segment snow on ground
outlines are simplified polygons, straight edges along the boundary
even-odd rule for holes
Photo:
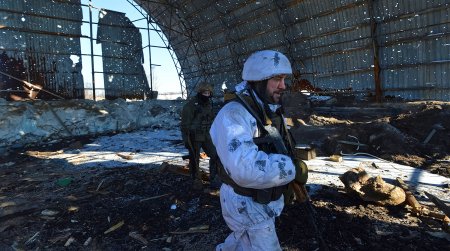
[[[163,129],[157,130],[151,129],[100,137],[93,142],[85,145],[80,149],[74,150],[51,156],[52,159],[62,159],[78,168],[107,167],[111,168],[141,165],[146,165],[150,167],[156,167],[165,161],[171,164],[188,165],[188,160],[183,160],[181,156],[189,154],[182,142],[180,132],[177,128],[167,130]],[[386,161],[372,156],[354,155],[345,155],[342,162],[334,162],[325,157],[318,157],[312,160],[306,161],[310,170],[308,185],[312,193],[323,185],[344,186],[338,177],[349,169],[361,166],[372,176],[379,175],[388,182],[395,184],[395,179],[399,177],[416,190],[416,195],[419,200],[424,197],[423,191],[427,191],[446,201],[450,201],[449,185],[450,179],[419,169]],[[208,173],[208,159],[201,159],[200,167]],[[117,155],[130,156],[130,160]]]
[[[139,165],[159,165],[166,161],[171,164],[184,165],[188,164],[188,160],[183,160],[182,156],[187,155],[188,151],[184,146],[181,139],[181,134],[178,128],[170,130],[160,129],[162,130],[154,129],[143,130],[127,133],[123,133],[111,136],[104,136],[97,138],[94,142],[85,145],[80,149],[68,151],[60,154],[51,156],[52,159],[60,159],[65,160],[78,168],[107,167],[111,168],[116,167],[123,167]],[[207,169],[208,165],[208,159],[200,161],[201,167]],[[118,155],[130,156],[130,159],[124,158]]]
[[[386,182],[397,185],[396,178],[399,177],[408,184],[410,188],[414,188],[415,194],[418,200],[425,198],[424,191],[427,191],[445,201],[450,202],[450,193],[449,189],[450,179],[439,175],[433,174],[427,171],[403,165],[398,164],[370,156],[354,155],[348,155],[343,157],[343,162],[336,162],[330,161],[328,157],[320,157],[306,162],[309,168],[310,173],[308,181],[312,190],[318,189],[317,185],[331,185],[344,186],[338,177],[350,169],[362,166],[371,177],[380,175]]]

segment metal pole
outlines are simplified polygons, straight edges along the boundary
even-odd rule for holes
[[[377,103],[381,103],[382,101],[382,94],[381,79],[380,75],[381,71],[379,59],[379,46],[378,44],[376,31],[377,29],[377,23],[374,16],[374,0],[370,0],[369,3],[369,11],[371,26],[372,49],[373,53],[374,67],[373,71],[374,73],[375,95],[375,99]]]
[[[94,63],[93,40],[93,36],[92,17],[92,4],[91,6],[92,1],[89,1],[89,15],[90,33],[90,38],[91,56],[91,70],[92,82],[93,98],[94,102],[96,100],[95,85],[95,74],[94,67]]]
[[[148,41],[149,47],[148,45],[149,53],[149,59],[150,77],[150,83],[151,99],[154,99],[153,90],[153,82],[152,65],[151,48],[150,31],[149,22],[150,24],[150,17],[147,13],[147,27]]]

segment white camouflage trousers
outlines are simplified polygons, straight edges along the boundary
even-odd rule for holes
[[[272,251],[281,250],[275,228],[275,217],[279,216],[284,205],[283,200],[283,196],[278,200],[265,205],[254,202],[252,198],[239,195],[234,192],[233,188],[225,184],[223,184],[220,190],[220,196],[222,212],[224,219],[228,226],[233,232],[226,238],[224,242],[220,244],[216,247],[216,251],[253,250],[268,250]]]

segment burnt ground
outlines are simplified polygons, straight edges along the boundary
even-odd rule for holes
[[[230,233],[221,216],[219,199],[217,190],[204,189],[198,191],[192,190],[190,178],[178,173],[163,171],[157,166],[140,166],[110,169],[106,168],[82,169],[72,168],[60,160],[51,160],[33,157],[68,148],[72,141],[51,146],[48,150],[40,147],[38,153],[26,154],[25,149],[0,161],[0,250],[210,250]],[[287,206],[277,221],[277,231],[282,247],[286,250],[324,250],[320,245],[320,236],[329,250],[450,250],[450,241],[444,238],[445,234],[443,223],[437,219],[415,215],[409,206],[384,207],[362,201],[345,193],[340,186],[324,186],[311,197],[314,213],[310,214],[306,205],[295,203]],[[299,142],[316,145],[319,156],[338,153],[366,152],[398,163],[410,165],[449,177],[449,139],[449,106],[440,104],[420,104],[411,109],[377,110],[375,116],[370,108],[352,113],[341,107],[324,110],[302,111],[295,115],[313,126],[307,127],[296,124],[293,133]],[[437,132],[427,145],[422,143],[435,123],[440,123],[447,129]],[[355,136],[361,144],[367,145],[357,150],[355,145],[341,144],[339,140],[355,141]],[[310,215],[314,218],[320,235],[314,230]],[[430,209],[439,212],[435,207]]]

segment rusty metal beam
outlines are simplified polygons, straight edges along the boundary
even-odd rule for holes
[[[44,89],[44,88],[33,84],[29,82],[15,77],[2,71],[0,71],[0,74],[4,75],[8,77],[18,81],[20,82],[24,85],[30,88],[39,90],[51,95],[60,99],[65,99],[65,98],[49,91]]]
[[[36,30],[24,28],[12,27],[4,26],[0,26],[0,30],[7,30],[20,32],[38,34],[48,35],[57,36],[67,37],[76,38],[80,38],[85,37],[83,38],[88,38],[88,36],[79,35],[77,34],[73,34],[58,32],[53,32],[40,30]]]
[[[12,9],[6,9],[0,8],[0,11],[11,13],[18,14],[22,15],[25,14],[28,16],[38,17],[52,19],[67,21],[75,22],[77,23],[81,23],[82,21],[78,19],[73,19],[61,17],[50,16],[41,14],[29,13],[30,12],[25,13],[20,11],[10,10]]]
[[[373,70],[374,74],[375,94],[375,100],[377,103],[381,103],[383,94],[382,91],[382,85],[380,76],[381,68],[380,70],[379,49],[379,44],[377,34],[377,23],[375,19],[374,12],[374,0],[369,0],[369,13],[371,25],[371,29],[372,49],[374,66]]]

